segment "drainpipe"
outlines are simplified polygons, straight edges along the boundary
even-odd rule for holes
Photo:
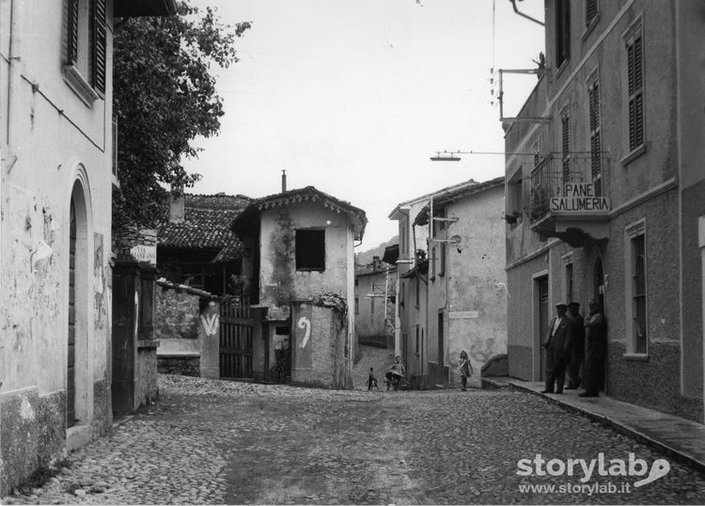
[[[509,0],[512,4],[514,12],[518,15],[527,19],[542,26],[545,26],[545,23],[539,20],[519,11],[516,5],[516,0]]]
[[[21,105],[16,101],[21,83],[21,38],[19,33],[22,22],[21,9],[23,3],[13,0],[11,3],[11,21],[9,47],[9,63],[7,113],[7,121],[6,125],[7,131],[7,142],[9,150],[12,152],[16,150],[15,141],[19,133],[12,131],[19,127],[19,109]],[[11,169],[15,161],[11,161],[9,169]]]

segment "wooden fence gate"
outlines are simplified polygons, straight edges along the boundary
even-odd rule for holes
[[[220,307],[220,378],[253,379],[253,339],[254,319],[251,318],[249,298],[245,297],[234,296],[223,300]]]

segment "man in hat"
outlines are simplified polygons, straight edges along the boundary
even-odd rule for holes
[[[544,346],[546,350],[546,377],[545,390],[541,393],[554,393],[554,384],[556,394],[561,394],[563,390],[565,381],[565,371],[567,359],[567,347],[568,343],[567,339],[570,322],[566,314],[567,309],[567,305],[563,303],[556,304],[556,311],[557,315],[550,322],[548,332]]]
[[[604,372],[603,368],[607,342],[607,324],[603,314],[601,305],[597,299],[592,299],[589,304],[589,314],[584,323],[586,330],[587,352],[585,361],[584,374],[585,378],[584,385],[585,391],[577,395],[580,397],[597,397],[604,381]]]
[[[584,320],[579,312],[580,304],[576,302],[570,302],[568,305],[568,311],[567,315],[570,320],[568,332],[568,342],[567,346],[568,350],[568,363],[567,368],[568,382],[567,389],[577,389],[580,385],[582,380],[580,375],[582,363],[584,358],[585,340],[585,333]]]

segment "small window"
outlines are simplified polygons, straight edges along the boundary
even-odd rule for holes
[[[276,326],[275,329],[275,335],[284,336],[288,336],[289,334],[289,327],[285,326]]]
[[[325,230],[313,229],[300,229],[296,231],[296,270],[306,270],[325,271]]]
[[[357,297],[355,297],[355,315],[359,315],[359,298]]]

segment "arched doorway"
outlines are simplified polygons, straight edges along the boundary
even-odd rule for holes
[[[76,255],[76,214],[73,195],[70,204],[69,249],[69,280],[68,317],[68,341],[67,364],[66,407],[66,424],[67,428],[75,425],[76,421],[75,401],[76,395],[75,381],[76,351],[75,343],[76,339]]]
[[[65,365],[66,369],[66,427],[70,428],[88,422],[90,408],[88,400],[89,384],[88,321],[89,317],[88,276],[90,260],[88,238],[88,211],[84,189],[81,181],[77,180],[73,187],[69,204],[68,229],[68,295],[67,299],[68,313],[66,350],[67,354]]]

